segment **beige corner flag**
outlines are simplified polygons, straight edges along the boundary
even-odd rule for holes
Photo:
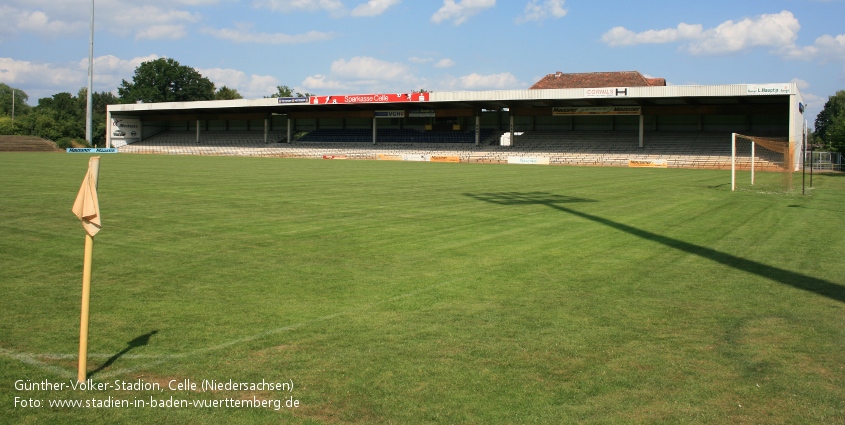
[[[93,236],[101,229],[101,221],[97,193],[100,156],[89,158],[88,170],[76,199],[72,208],[73,213],[80,219],[86,232],[85,241],[83,269],[79,357],[77,382],[85,382],[87,375],[87,358],[88,330],[90,299],[90,292],[93,256]]]
[[[97,185],[99,162],[100,156],[89,158],[89,167],[78,194],[72,208],[73,213],[80,219],[85,230],[90,236],[94,236],[101,229],[101,220],[97,192]]]

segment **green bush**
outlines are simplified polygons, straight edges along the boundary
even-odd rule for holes
[[[59,148],[64,149],[78,147],[91,147],[86,141],[75,138],[66,137],[62,137],[55,141],[56,144]]]
[[[11,135],[15,134],[14,131],[14,123],[10,117],[4,116],[0,116],[0,135]]]

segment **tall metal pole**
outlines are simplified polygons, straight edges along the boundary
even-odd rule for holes
[[[92,138],[93,114],[93,93],[92,89],[93,83],[93,56],[94,34],[94,0],[91,0],[91,14],[90,27],[89,50],[88,77],[87,99],[86,122],[86,141],[93,146]]]
[[[807,148],[807,124],[806,119],[804,125],[804,130],[802,144],[802,195],[806,194],[805,193],[806,176]]]
[[[814,156],[814,150],[815,146],[810,146],[810,188],[814,187],[813,186],[813,174],[814,162],[813,164]]]
[[[11,117],[13,122],[14,122],[15,112],[15,90],[16,89],[12,88],[12,108],[11,113],[12,111]]]

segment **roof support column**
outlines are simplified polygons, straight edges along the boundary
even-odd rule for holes
[[[639,126],[638,130],[639,138],[638,136],[639,143],[639,147],[642,148],[644,147],[644,115],[640,114],[639,117]]]
[[[476,115],[475,120],[475,145],[477,148],[480,144],[481,121],[481,118],[480,113]]]
[[[287,122],[286,141],[289,145],[292,141],[291,139],[292,135],[292,121],[290,117],[288,115]]]
[[[200,142],[200,121],[198,118],[196,121],[196,143],[199,144]]]
[[[112,147],[111,136],[113,123],[111,111],[110,111],[107,106],[107,117],[106,140],[106,148],[110,148]]]
[[[515,146],[514,133],[514,117],[512,113],[513,112],[509,112],[509,130],[510,136],[511,146]]]
[[[372,132],[373,130],[372,137],[372,144],[376,146],[377,140],[377,119],[374,115],[372,122]]]
[[[264,123],[264,145],[268,144],[269,128],[269,118],[265,116]]]

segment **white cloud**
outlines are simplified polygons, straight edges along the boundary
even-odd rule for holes
[[[88,27],[85,23],[80,21],[70,22],[52,19],[42,11],[29,11],[6,6],[0,6],[0,41],[16,35],[20,32],[25,32],[34,33],[43,38],[53,39],[65,35],[75,33],[80,33]]]
[[[321,10],[331,12],[337,12],[342,11],[344,7],[342,2],[338,0],[257,0],[253,3],[256,7],[269,9],[275,11],[286,12],[290,12],[298,10],[313,11],[317,11]]]
[[[199,22],[200,18],[198,14],[176,9],[165,9],[152,5],[144,5],[139,7],[135,6],[128,6],[112,13],[106,24],[110,31],[122,36],[126,36],[134,33],[136,39],[179,39],[187,35],[187,24]]]
[[[414,76],[410,68],[407,64],[386,61],[370,57],[354,57],[349,59],[339,59],[332,62],[329,74],[316,74],[308,77],[301,83],[304,88],[313,92],[321,92],[327,94],[337,94],[357,92],[377,93],[402,92],[417,89],[425,84],[425,80]],[[325,93],[330,90],[334,93]]]
[[[455,0],[443,0],[443,6],[431,17],[431,21],[437,24],[447,21],[453,21],[453,24],[457,26],[465,22],[468,18],[477,14],[496,5],[496,0],[459,0],[456,4]]]
[[[623,27],[614,27],[602,36],[602,41],[611,46],[625,46],[639,44],[659,44],[699,38],[703,32],[703,26],[699,24],[691,25],[685,23],[681,23],[675,28],[659,30],[648,30],[641,33],[635,33]]]
[[[37,11],[29,12],[23,11],[18,14],[17,29],[25,31],[36,32],[43,36],[54,37],[58,36],[86,28],[83,22],[64,22],[51,19],[42,11]]]
[[[731,53],[747,50],[754,47],[769,47],[780,50],[785,46],[794,46],[800,26],[798,21],[790,11],[783,11],[777,14],[766,14],[753,18],[747,18],[737,22],[730,20],[724,22],[716,27],[705,30],[701,24],[691,24],[681,23],[675,28],[652,30],[636,33],[623,27],[612,28],[602,36],[602,41],[611,46],[625,46],[639,44],[650,44],[686,42],[683,48],[689,53],[702,55]]]
[[[810,86],[808,82],[804,80],[798,78],[794,78],[789,82],[797,84],[799,90],[806,90]]]
[[[434,61],[434,59],[429,57],[424,58],[418,57],[412,57],[408,58],[408,62],[420,64],[430,63]]]
[[[301,84],[308,90],[320,91],[331,90],[346,90],[347,88],[344,84],[338,81],[328,79],[325,75],[316,74],[318,75],[308,76]]]
[[[136,40],[147,39],[151,40],[170,39],[181,39],[187,35],[187,29],[185,25],[180,25],[153,25],[140,30],[136,33],[135,38]]]
[[[434,65],[435,68],[449,68],[455,65],[454,61],[448,58],[444,58],[436,62]]]
[[[677,27],[658,30],[649,30],[637,33],[623,27],[615,27],[603,34],[602,41],[611,46],[627,46],[641,44],[685,43],[681,48],[691,54],[702,55],[731,53],[745,51],[755,47],[769,47],[771,53],[787,59],[804,60],[818,60],[822,62],[845,61],[845,34],[833,36],[825,35],[818,37],[812,45],[800,46],[796,43],[801,25],[791,12],[783,11],[777,14],[766,14],[736,22],[728,20],[713,28],[704,29],[702,25],[681,23]]]
[[[37,86],[35,93],[25,89],[33,100],[39,97],[50,96],[58,90],[75,92],[87,84],[87,58],[81,59],[74,64],[42,64],[15,60],[8,58],[0,58],[0,80],[20,87]],[[198,68],[197,71],[220,87],[224,85],[236,89],[246,98],[259,98],[274,93],[280,83],[278,79],[272,76],[255,74],[249,75],[240,70],[215,68],[205,69]],[[94,58],[94,91],[115,90],[123,80],[131,81],[135,70],[141,63],[157,59],[159,55],[151,55],[129,59],[123,59],[109,55]]]
[[[402,80],[410,74],[409,68],[403,64],[384,61],[370,57],[354,57],[349,60],[341,59],[334,61],[331,66],[331,70],[332,74],[343,78],[354,80],[376,80],[391,81]]]
[[[82,74],[76,70],[69,67],[62,68],[53,64],[37,63],[26,61],[20,61],[9,58],[0,58],[0,80],[9,84],[26,85],[32,83],[36,83],[47,86],[56,87],[70,86],[76,83],[81,83],[85,80],[81,78]]]
[[[841,58],[845,58],[845,35],[838,35],[834,37],[829,35],[824,35],[815,40],[815,46],[819,48],[823,52],[835,55]]]
[[[568,11],[563,7],[566,0],[546,0],[541,3],[537,0],[531,0],[526,5],[522,16],[517,17],[516,22],[519,24],[531,21],[542,21],[551,18],[557,19],[566,15]]]
[[[482,75],[474,73],[456,78],[451,78],[444,83],[450,90],[483,90],[514,89],[523,88],[527,85],[519,81],[513,74],[507,72],[496,74]]]
[[[94,58],[94,91],[99,91],[106,90],[115,91],[120,84],[122,80],[131,81],[136,68],[144,62],[155,60],[159,58],[159,55],[152,54],[146,56],[129,59],[121,59],[115,56],[109,55]],[[78,61],[77,66],[80,72],[87,78],[87,71],[88,61],[87,58]],[[102,86],[105,89],[97,89]]]
[[[371,17],[381,15],[390,8],[400,3],[403,0],[369,0],[359,4],[350,11],[348,11],[341,0],[254,0],[253,7],[267,9],[278,12],[289,13],[300,11],[316,12],[319,11],[327,12],[334,17],[346,16],[361,17]]]
[[[200,32],[222,39],[238,43],[280,44],[302,44],[311,42],[328,40],[334,37],[332,34],[315,31],[311,31],[307,33],[293,35],[281,33],[271,33],[253,32],[250,25],[240,25],[236,28],[232,29],[222,29],[204,28]]]
[[[159,59],[158,55],[153,54],[145,56],[132,58],[127,60],[111,55],[100,56],[94,58],[94,62],[95,74],[111,74],[118,73],[131,76],[137,67],[146,62]],[[86,58],[78,61],[77,65],[79,69],[87,71],[88,59]],[[128,76],[126,79],[130,79]]]
[[[176,1],[150,0],[140,6],[129,0],[98,1],[95,6],[95,27],[97,31],[105,31],[123,37],[133,36],[137,39],[183,38],[187,33],[187,25],[200,21],[200,14],[175,8],[181,4],[197,5],[205,2],[201,0],[189,1]],[[27,33],[50,39],[86,34],[89,28],[91,7],[80,7],[80,2],[32,0],[9,0],[7,4],[0,7],[0,41]]]
[[[32,101],[55,94],[60,91],[75,93],[81,88],[87,86],[87,75],[88,59],[84,58],[75,62],[60,64],[31,62],[15,60],[11,58],[0,58],[0,80],[8,84],[12,84],[26,91]],[[121,59],[110,55],[94,57],[94,91],[110,91],[115,92],[122,80],[131,81],[135,69],[143,62],[157,59],[158,55],[151,55],[129,59]]]
[[[823,62],[836,61],[845,61],[845,35],[839,35],[835,36],[827,35],[823,35],[815,40],[814,44],[810,46],[797,46],[793,45],[785,47],[782,51],[783,56],[789,59],[810,60],[817,59]]]
[[[763,15],[755,20],[747,19],[738,22],[726,21],[715,28],[705,31],[701,40],[693,43],[689,46],[689,51],[694,54],[715,54],[741,51],[753,47],[771,47],[776,48],[786,45],[794,44],[800,27],[798,20],[788,11],[783,11],[778,14]]]
[[[368,17],[380,15],[393,6],[398,4],[403,0],[370,0],[365,3],[361,4],[353,9],[351,12],[351,16],[357,16]]]
[[[242,71],[233,69],[209,68],[211,69],[197,69],[198,72],[213,82],[217,88],[224,86],[235,89],[245,98],[250,99],[259,98],[270,95],[276,92],[276,87],[282,83],[275,77],[267,75],[258,75],[254,74],[248,75]]]

